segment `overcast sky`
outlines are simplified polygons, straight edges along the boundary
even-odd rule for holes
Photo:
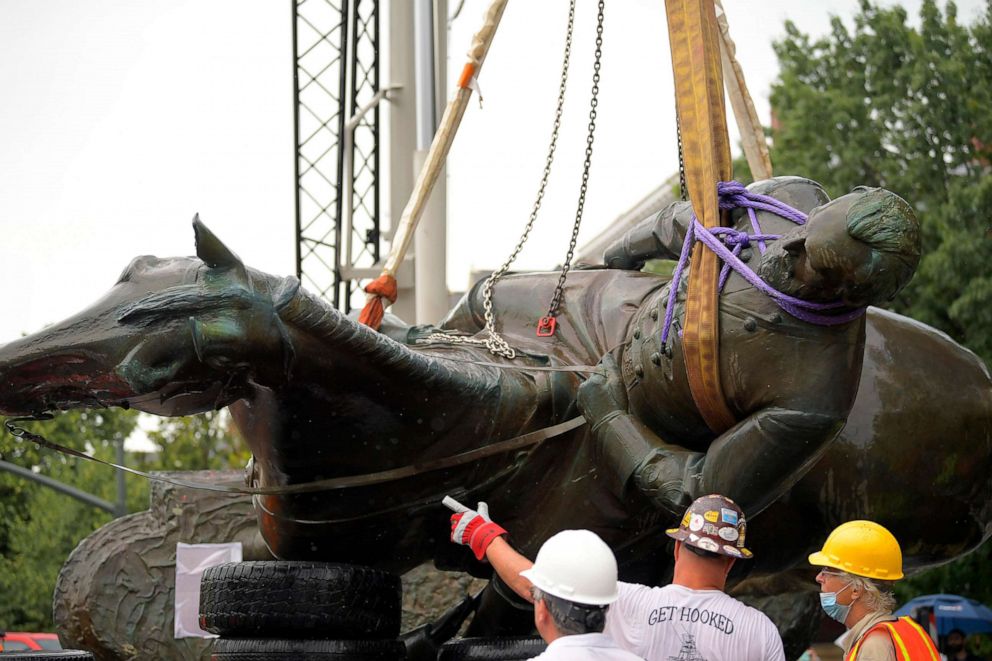
[[[0,0],[0,302],[0,343],[63,318],[101,296],[133,256],[191,254],[193,245],[190,221],[196,211],[251,266],[277,274],[292,273],[295,247],[294,217],[291,3],[264,0]],[[556,96],[567,2],[511,0],[481,76],[484,109],[472,102],[449,160],[449,287],[464,288],[469,268],[495,268],[512,248],[527,218],[542,169]],[[607,5],[599,117],[583,237],[591,237],[676,169],[671,75],[662,0],[625,0]],[[519,262],[523,268],[546,268],[562,260],[574,214],[588,110],[595,2],[579,0],[570,88],[555,170],[532,245]],[[725,0],[734,39],[762,121],[768,122],[768,89],[777,72],[771,45],[788,17],[809,33],[825,33],[829,14],[851,17],[858,1]],[[468,0],[450,39],[451,76],[456,76],[486,0]],[[962,21],[972,21],[982,2],[959,2]],[[903,3],[914,16],[920,2]]]

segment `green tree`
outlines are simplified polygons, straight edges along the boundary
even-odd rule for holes
[[[910,27],[904,8],[883,6],[864,0],[850,30],[838,17],[832,20],[830,33],[815,41],[787,22],[785,37],[774,46],[782,69],[771,98],[775,120],[772,157],[776,173],[805,175],[823,183],[832,196],[843,194],[858,185],[882,186],[901,194],[916,208],[923,228],[924,252],[916,277],[893,304],[893,309],[941,329],[992,364],[992,175],[992,2],[971,26],[958,24],[956,6],[949,2],[942,12],[933,0],[922,2],[919,28]],[[932,592],[952,592],[992,603],[992,545],[987,543],[968,556],[899,584],[898,595],[901,599]]]
[[[230,416],[225,410],[178,418],[164,418],[158,421],[158,428],[148,433],[149,440],[159,446],[160,450],[154,460],[154,465],[163,470],[193,470],[239,468],[247,463],[250,453],[232,430]]]
[[[110,514],[15,475],[0,472],[0,507],[10,518],[4,517],[5,538],[0,562],[0,626],[10,629],[51,629],[51,602],[55,579],[64,560],[78,542],[111,519]],[[117,447],[134,429],[137,420],[134,412],[110,410],[106,411],[76,411],[57,415],[53,420],[24,425],[61,445],[88,452],[99,459],[115,461]],[[38,472],[112,502],[116,500],[116,480],[113,470],[96,464],[42,449],[27,441],[12,442],[8,435],[3,444],[3,459]]]
[[[57,575],[67,556],[81,540],[112,519],[112,515],[15,475],[0,472],[0,628],[11,630],[51,630],[52,593]],[[249,455],[241,443],[228,429],[228,415],[214,412],[202,415],[162,420],[159,428],[147,435],[160,449],[155,454],[126,454],[126,464],[148,471],[242,468]],[[102,460],[116,462],[117,446],[137,428],[139,413],[114,409],[93,411],[74,411],[57,414],[53,420],[25,425],[57,444],[85,451]],[[63,455],[8,436],[0,441],[1,459],[32,469],[114,503],[117,498],[116,474],[113,468]],[[126,475],[128,511],[140,511],[148,508],[149,483],[138,476]]]
[[[885,8],[864,0],[850,30],[839,18],[832,18],[830,34],[815,41],[787,22],[785,37],[774,46],[782,68],[771,97],[776,126],[773,131],[773,160],[777,174],[799,173],[823,183],[832,195],[844,194],[857,185],[882,186],[901,194],[917,209],[923,227],[924,255],[916,276],[891,307],[942,330],[992,362],[992,284],[987,266],[992,258],[992,183],[989,176],[992,138],[992,3],[971,27],[958,24],[955,4],[948,2],[943,13],[933,0],[925,0],[921,8],[919,29],[910,26],[903,7]]]

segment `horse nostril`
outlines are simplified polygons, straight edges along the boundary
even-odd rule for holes
[[[146,342],[133,349],[118,367],[117,371],[120,375],[136,393],[146,393],[156,390],[174,377],[181,367],[183,361],[168,351],[162,351],[163,347],[155,347],[150,343]]]

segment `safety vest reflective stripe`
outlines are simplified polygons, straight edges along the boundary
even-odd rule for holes
[[[938,661],[940,657],[934,644],[930,637],[918,624],[908,617],[901,617],[895,622],[884,622],[876,625],[863,634],[845,657],[845,661],[856,661],[858,652],[863,641],[872,633],[876,631],[882,631],[888,634],[895,649],[897,661]]]
[[[897,658],[901,660],[907,660],[911,658],[904,642],[893,625],[888,623],[882,624],[887,630],[896,648],[897,654]]]
[[[931,661],[939,661],[940,658],[939,653],[931,638],[921,626],[911,618],[907,617],[902,617],[899,621],[905,621],[920,638],[923,645],[929,652]]]
[[[856,642],[856,643],[851,649],[848,654],[845,658],[845,661],[854,661],[860,648],[861,643],[864,639],[864,636]]]

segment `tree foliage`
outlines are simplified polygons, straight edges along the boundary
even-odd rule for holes
[[[905,197],[916,209],[923,227],[924,256],[916,276],[891,307],[945,331],[990,362],[992,355],[992,281],[988,265],[992,259],[992,179],[989,175],[992,140],[992,2],[970,27],[958,23],[956,6],[949,2],[943,12],[933,0],[922,2],[918,28],[911,26],[903,7],[885,7],[863,0],[851,30],[837,17],[832,18],[830,34],[815,41],[787,22],[785,37],[774,46],[782,69],[771,98],[775,118],[773,155],[776,172],[803,174],[824,184],[833,197],[860,185],[885,187]]]
[[[833,197],[860,185],[883,186],[905,197],[917,210],[923,230],[924,252],[916,277],[891,306],[896,310],[943,330],[992,364],[992,171],[992,1],[971,26],[959,25],[955,5],[949,2],[943,10],[932,0],[922,2],[918,27],[913,27],[902,7],[885,7],[863,0],[851,28],[835,17],[829,34],[815,41],[787,22],[785,37],[775,45],[782,70],[773,89],[773,163],[777,174],[801,174],[822,182]],[[904,600],[920,594],[950,591],[992,604],[992,545],[986,545],[957,561],[898,584],[898,596]]]
[[[16,475],[0,472],[0,630],[52,630],[52,597],[56,577],[67,556],[81,540],[112,519],[112,515]],[[144,470],[185,470],[242,467],[249,456],[240,441],[228,431],[226,414],[212,413],[164,420],[158,429],[147,435],[161,449],[153,454],[126,454],[125,464]],[[118,445],[134,432],[139,422],[137,412],[114,409],[94,411],[74,411],[57,414],[52,421],[30,424],[30,429],[61,445],[88,452],[99,459],[116,462]],[[0,459],[31,469],[111,502],[117,501],[117,478],[114,469],[47,450],[5,435],[0,441]],[[149,485],[143,478],[126,475],[127,507],[129,513],[148,509]]]

